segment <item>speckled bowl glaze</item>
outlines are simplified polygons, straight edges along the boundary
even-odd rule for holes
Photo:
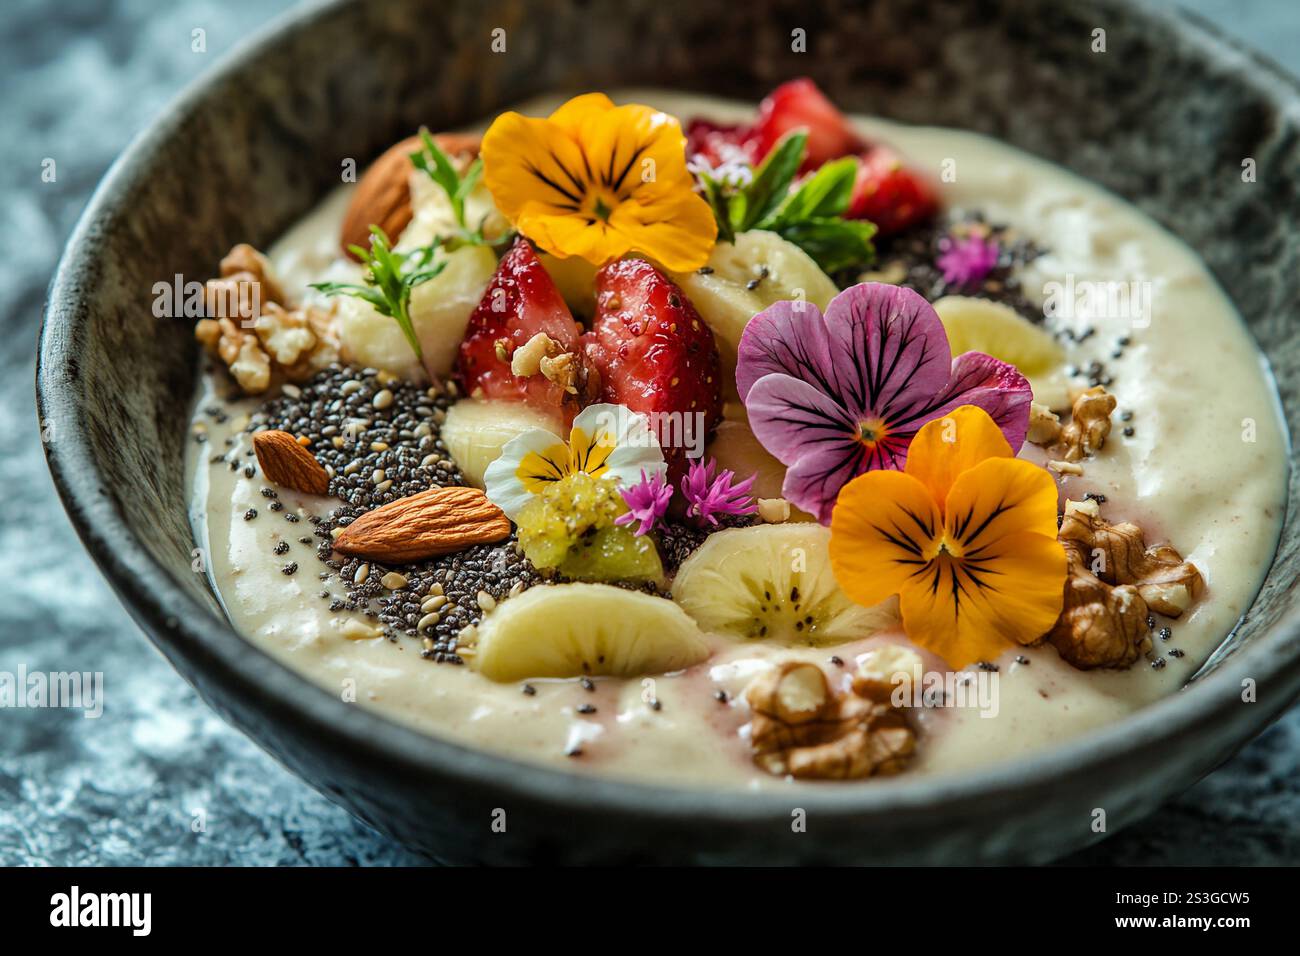
[[[920,862],[1045,861],[1104,837],[1093,829],[1093,808],[1105,808],[1109,832],[1135,821],[1221,763],[1300,693],[1300,598],[1293,586],[1300,563],[1294,470],[1283,544],[1262,593],[1234,635],[1188,688],[1130,719],[1036,757],[956,778],[902,778],[799,792],[807,832],[793,832],[791,796],[658,789],[531,767],[423,736],[339,700],[275,662],[232,630],[192,562],[183,472],[187,408],[198,365],[189,323],[152,317],[152,285],[171,276],[204,277],[234,241],[266,245],[337,183],[342,157],[365,159],[419,125],[452,127],[539,91],[661,84],[753,99],[790,75],[810,74],[844,107],[909,121],[973,128],[1072,168],[1133,201],[1199,250],[1237,304],[1273,365],[1290,432],[1300,420],[1300,232],[1300,101],[1295,80],[1186,17],[1110,2],[1061,4],[1051,0],[909,0],[806,3],[802,0],[621,0],[616,9],[559,0],[392,0],[311,5],[247,44],[172,105],[114,166],[81,221],[50,288],[37,385],[54,479],[86,545],[143,629],[210,705],[311,784],[379,830],[442,860],[496,862]],[[1238,173],[1244,156],[1256,159],[1259,182],[1243,190]],[[808,53],[791,53],[791,30],[805,29]],[[1107,53],[1091,52],[1095,29],[1105,29]],[[491,828],[495,807],[508,812],[504,834]],[[1257,685],[1257,703],[1240,702],[1246,679]],[[490,49],[496,28],[505,30],[507,53]]]

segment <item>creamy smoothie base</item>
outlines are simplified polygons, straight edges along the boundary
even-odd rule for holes
[[[1195,253],[1127,204],[1087,181],[992,139],[956,130],[909,127],[860,116],[852,127],[866,141],[888,143],[918,169],[949,172],[939,189],[945,209],[974,212],[1028,240],[1043,252],[1015,270],[1023,293],[1038,305],[1052,295],[1060,306],[1046,324],[1066,349],[1060,387],[1084,388],[1090,362],[1100,362],[1118,404],[1105,447],[1081,462],[1083,474],[1053,471],[1063,500],[1098,499],[1108,522],[1134,521],[1150,544],[1167,542],[1201,573],[1205,591],[1177,621],[1158,620],[1149,653],[1128,668],[1081,670],[1066,662],[1052,644],[1012,645],[996,658],[952,672],[936,654],[917,646],[927,672],[947,676],[948,698],[965,697],[967,706],[911,707],[905,711],[917,738],[905,774],[958,772],[1033,753],[1115,721],[1182,687],[1247,611],[1273,557],[1285,504],[1285,447],[1267,367],[1237,314]],[[501,754],[572,770],[671,785],[749,788],[803,785],[755,765],[746,688],[775,662],[809,661],[822,668],[833,692],[849,694],[859,660],[885,645],[913,646],[899,624],[834,645],[793,646],[705,632],[709,657],[678,672],[627,677],[490,679],[473,666],[429,660],[419,638],[372,636],[377,619],[338,605],[348,596],[335,571],[319,560],[315,520],[328,520],[341,501],[273,485],[255,464],[250,423],[281,390],[230,401],[231,378],[216,362],[195,401],[195,430],[206,439],[191,446],[192,521],[211,581],[233,625],[254,644],[332,693],[425,733]],[[310,283],[357,280],[361,267],[341,257],[338,239],[355,187],[343,185],[266,252],[286,300],[331,305]],[[647,103],[673,116],[744,122],[752,106],[654,90],[616,95],[616,102]],[[1133,292],[1121,316],[1083,294],[1119,282]],[[1018,457],[1045,466],[1054,455],[1027,441]],[[549,99],[520,108],[528,116],[543,116],[561,101]],[[410,230],[425,228],[418,206]]]

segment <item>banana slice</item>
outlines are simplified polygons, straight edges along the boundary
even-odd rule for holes
[[[803,250],[773,233],[756,230],[739,234],[734,243],[717,242],[704,272],[677,273],[672,276],[715,334],[729,379],[733,382],[737,347],[744,328],[755,314],[779,300],[804,299],[824,310],[838,290],[834,283]]]
[[[412,168],[409,185],[413,216],[396,245],[397,250],[404,252],[428,245],[439,238],[454,234],[459,228],[449,197],[425,172]],[[501,237],[510,227],[510,223],[498,210],[482,178],[465,199],[465,220],[470,229],[482,227],[485,237],[493,240]]]
[[[450,373],[470,316],[480,300],[496,268],[496,258],[490,249],[480,246],[467,246],[448,254],[446,266],[439,275],[415,288],[411,295],[410,312],[413,326],[420,341],[427,368],[442,377]],[[396,320],[380,314],[367,302],[351,297],[338,297],[341,343],[345,357],[357,364],[382,369],[407,378],[418,376],[421,367]]]
[[[1008,306],[985,299],[963,296],[946,296],[934,302],[934,307],[947,332],[953,357],[968,351],[980,351],[1016,366],[1031,384],[1035,401],[1055,409],[1069,408],[1068,383],[1062,369],[1066,356],[1063,348],[1048,332],[1026,320]]]
[[[898,623],[895,599],[873,607],[858,606],[839,589],[828,559],[829,530],[815,523],[760,525],[714,533],[682,565],[672,586],[673,597],[706,632],[718,632],[737,639],[758,639],[784,644],[830,645],[860,639]]]
[[[478,305],[497,268],[497,258],[489,248],[482,246],[466,246],[447,254],[445,268],[434,278],[412,289],[409,312],[423,351],[425,366],[440,377],[451,374],[471,314]]]
[[[603,675],[627,677],[681,670],[707,658],[711,650],[693,620],[670,600],[602,584],[570,583],[536,586],[500,604],[480,621],[467,661],[482,675],[499,682],[548,677],[557,678]]]
[[[538,428],[559,434],[562,430],[556,419],[521,402],[490,400],[462,399],[449,409],[441,429],[441,438],[468,483],[479,488],[484,488],[484,471],[499,456],[504,445],[524,432]]]
[[[420,380],[423,376],[421,365],[394,319],[379,314],[368,302],[348,296],[338,296],[333,301],[337,302],[341,351],[345,360],[357,365],[381,369],[406,379]]]

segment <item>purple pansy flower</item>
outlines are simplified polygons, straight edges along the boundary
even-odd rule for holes
[[[980,352],[968,352],[953,359],[943,325],[929,302],[912,290],[882,283],[863,283],[843,291],[832,300],[824,316],[813,303],[781,301],[758,313],[746,326],[738,348],[737,386],[758,442],[788,467],[783,486],[783,496],[827,525],[840,488],[856,476],[875,469],[902,469],[912,437],[923,425],[961,405],[976,405],[990,414],[1015,452],[1021,448],[1027,431],[1032,391],[1017,368]]]
[[[936,264],[942,272],[945,283],[954,288],[964,290],[979,286],[997,264],[1000,252],[998,241],[992,237],[973,233],[965,237],[949,236],[940,240],[940,254],[936,259]]]
[[[667,511],[673,494],[672,486],[668,483],[665,472],[658,472],[649,477],[642,469],[640,483],[619,490],[630,510],[614,520],[616,525],[623,525],[638,521],[637,536],[645,535],[657,525]]]
[[[717,515],[742,515],[754,513],[757,509],[750,491],[757,476],[753,475],[742,481],[734,481],[734,473],[729,469],[715,475],[717,460],[710,460],[707,465],[697,460],[692,462],[680,485],[683,496],[687,502],[686,515],[695,519],[701,524],[718,525]]]

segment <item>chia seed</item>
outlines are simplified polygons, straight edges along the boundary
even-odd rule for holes
[[[586,715],[596,713],[597,709],[593,704],[585,703],[576,708],[577,713]]]
[[[254,519],[259,515],[256,509],[250,508],[244,514],[244,521],[250,521]]]
[[[287,576],[292,576],[298,571],[298,565],[296,562],[292,562],[284,567],[280,571]]]
[[[288,552],[290,548],[288,542],[282,540],[276,544],[272,552],[277,555],[282,555]]]

